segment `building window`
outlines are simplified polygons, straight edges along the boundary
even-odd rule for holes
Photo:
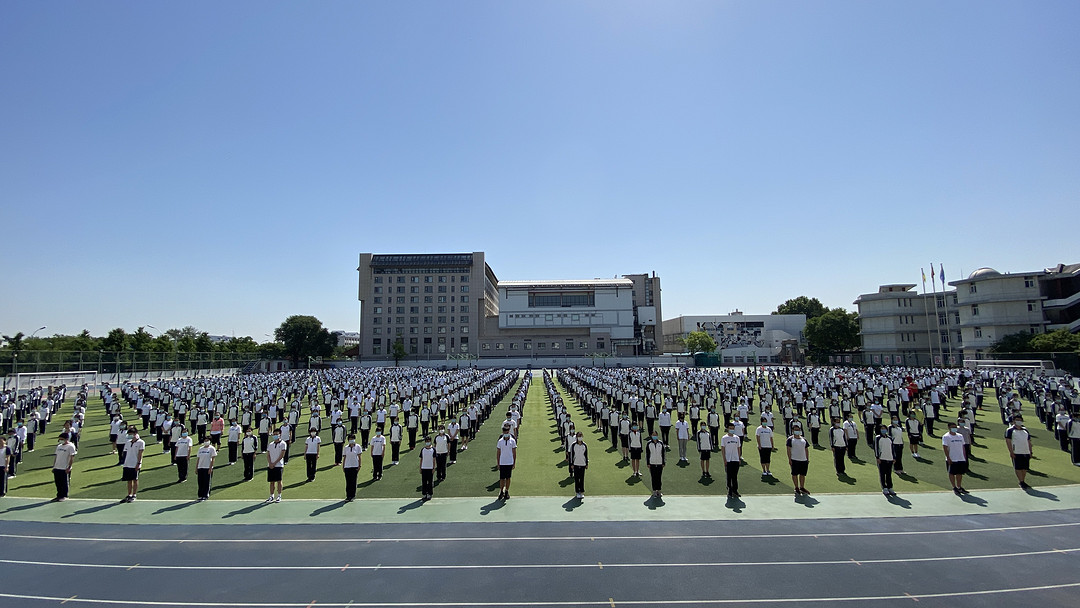
[[[447,293],[447,289],[446,286],[441,286],[443,285],[439,286],[438,287],[438,293]]]
[[[464,283],[470,282],[469,281],[469,276],[467,275],[463,275],[459,277],[459,282]]]
[[[412,303],[419,303],[419,297],[417,296],[412,296],[409,298],[409,302]]]
[[[979,310],[978,305],[972,305],[971,308],[971,315],[974,316],[978,316],[979,314]]]
[[[578,348],[582,350],[586,350],[588,348],[588,344],[587,341],[579,341],[578,346]]]
[[[377,335],[381,334],[381,328],[373,328],[372,333],[374,334],[372,335]]]
[[[482,343],[481,348],[482,350],[486,351],[490,350],[490,343]]]
[[[982,338],[982,331],[981,327],[975,327],[974,330],[974,337],[977,338]]]
[[[377,355],[381,354],[381,347],[377,346],[373,346],[372,349],[372,353],[373,355]]]
[[[511,343],[510,344],[510,350],[517,350],[518,348],[518,344],[519,343],[513,342]]]
[[[1025,280],[1025,288],[1034,288],[1035,286],[1035,281],[1034,277],[1025,277],[1024,282]]]
[[[438,326],[438,332],[436,333],[442,334],[446,334],[446,327],[444,326],[440,326],[439,328]]]
[[[432,283],[433,281],[433,277],[431,276],[425,276],[424,279],[424,283]]]
[[[604,351],[606,347],[604,341],[600,340],[599,339],[596,343],[596,348],[600,351]]]
[[[417,286],[411,286],[409,290],[410,293],[419,293],[419,287]]]
[[[438,279],[438,283],[446,283],[447,281],[447,277],[445,276],[439,276]]]
[[[465,305],[467,306],[461,306],[459,310],[463,313],[468,313],[469,311],[469,306]]]
[[[373,303],[376,304],[381,304],[382,302],[382,297],[375,297]]]
[[[374,279],[374,283],[377,284],[379,284],[383,283],[383,277],[379,276],[376,276]]]
[[[419,276],[411,276],[410,279],[410,283],[419,283]]]
[[[560,307],[583,306],[595,306],[595,297],[594,292],[589,292],[551,293],[529,293],[528,302],[528,307]]]
[[[374,314],[382,314],[382,307],[374,307]]]
[[[469,331],[469,326],[466,325],[462,325],[459,329],[461,333],[468,333]]]
[[[948,344],[949,340],[948,331],[946,330],[941,330],[940,333],[940,340],[942,344]]]
[[[424,319],[424,323],[426,324],[430,324],[434,321],[432,321],[433,317],[429,316],[425,316]]]
[[[573,350],[574,343],[573,340],[569,339],[565,341],[565,349],[568,350]]]
[[[376,324],[380,324],[382,319],[381,317],[374,317],[373,319],[373,323]]]
[[[551,348],[554,350],[559,350],[560,348],[560,343],[557,341],[553,341],[551,344]]]
[[[467,285],[462,285],[464,286],[460,286],[459,290],[461,293],[465,293],[469,292],[469,286]]]
[[[426,334],[432,334],[432,328],[429,326],[425,327],[424,326],[423,333]]]
[[[500,342],[495,344],[496,348],[496,350],[504,350],[504,344]]]
[[[469,297],[467,296],[460,296],[459,298],[459,302],[464,303],[470,302],[469,301]]]
[[[976,284],[972,283],[969,287],[969,294],[973,294],[977,293],[977,288]]]
[[[424,289],[424,293],[429,293],[427,294],[433,293],[433,290],[431,286],[425,286]]]
[[[438,300],[437,298],[438,303],[446,303],[447,301],[447,297],[445,296],[438,296]]]
[[[1036,325],[1031,325],[1029,329],[1031,334],[1034,335],[1039,333],[1040,326]]]
[[[1037,308],[1036,302],[1032,301],[1028,301],[1027,304],[1027,308],[1028,312],[1034,312],[1038,309]]]
[[[419,312],[419,307],[415,306],[411,306],[409,309],[410,314],[418,314]],[[416,320],[412,320],[413,323],[417,322]]]
[[[373,288],[373,293],[377,294],[381,294],[382,292],[382,287],[378,286],[377,286]]]

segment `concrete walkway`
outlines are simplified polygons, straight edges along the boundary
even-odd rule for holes
[[[235,524],[299,523],[316,524],[377,523],[639,521],[742,520],[878,518],[992,514],[1068,509],[1080,506],[1080,485],[1039,488],[1026,492],[1016,489],[985,490],[961,498],[946,492],[908,494],[888,500],[880,494],[824,494],[798,500],[785,496],[748,496],[732,502],[720,497],[668,496],[660,500],[637,497],[588,497],[583,501],[565,497],[514,497],[506,504],[486,498],[437,498],[427,503],[406,499],[362,499],[352,503],[328,500],[288,499],[276,504],[229,500],[211,500],[206,502],[141,500],[127,505],[113,500],[73,499],[59,504],[40,499],[6,497],[0,500],[0,520],[68,523]]]

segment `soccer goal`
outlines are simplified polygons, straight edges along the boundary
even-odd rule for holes
[[[43,387],[65,385],[70,388],[80,386],[85,383],[96,385],[98,376],[96,371],[85,371],[45,372],[21,372],[13,375],[14,387],[20,391]]]
[[[964,367],[981,371],[985,370],[992,371],[1021,371],[1025,370],[1038,371],[1047,371],[1055,369],[1054,361],[1044,360],[1004,360],[982,359],[964,359]]]

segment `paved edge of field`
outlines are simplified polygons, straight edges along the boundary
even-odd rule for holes
[[[349,504],[339,500],[297,499],[274,504],[240,500],[178,501],[142,500],[127,504],[112,500],[72,499],[58,504],[44,499],[6,497],[0,500],[0,520],[69,523],[137,524],[226,524],[304,523],[309,524],[384,523],[512,522],[726,520],[820,519],[907,517],[992,514],[1071,509],[1080,503],[1080,484],[1023,490],[1017,489],[982,490],[960,498],[950,492],[910,493],[889,500],[880,494],[823,494],[797,500],[790,496],[748,496],[735,500],[709,496],[666,496],[662,499],[607,496],[576,499],[569,497],[515,497],[505,503],[487,498],[438,498],[426,503],[416,499],[360,499]]]

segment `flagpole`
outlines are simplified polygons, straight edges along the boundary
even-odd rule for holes
[[[925,271],[922,267],[921,270],[923,295],[922,299],[924,303],[924,315],[926,320],[928,339],[928,343],[930,354],[930,367],[933,368],[933,354],[934,350],[930,324],[929,321],[929,317],[927,300],[925,297],[926,293],[925,286],[925,282],[926,276]]]
[[[945,275],[943,265],[939,263],[940,279],[942,286],[943,301],[945,310],[945,324],[949,359],[953,359],[953,352],[951,334],[949,328],[950,324],[949,319],[949,310],[946,290]],[[943,356],[943,364],[944,362],[944,354]]]
[[[938,340],[940,340],[940,319],[938,301],[937,296],[936,279],[933,265],[931,262],[931,280],[933,289],[935,308],[935,316],[934,314],[936,333],[938,336]],[[939,345],[939,353],[942,352]]]

